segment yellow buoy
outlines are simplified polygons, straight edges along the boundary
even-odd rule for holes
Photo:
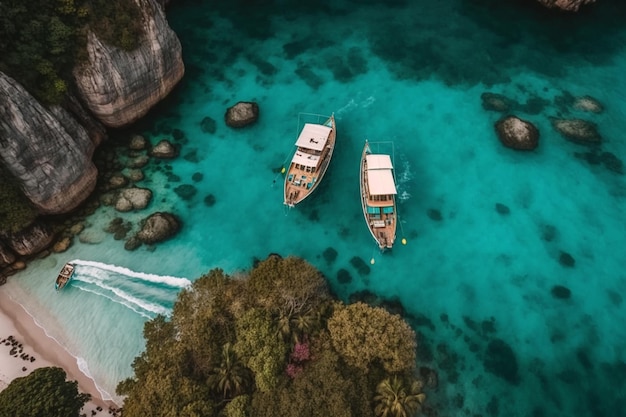
[[[375,260],[373,257],[370,261],[370,262],[372,265],[375,264]]]
[[[284,174],[286,170],[284,166],[283,168],[282,166],[281,173]]]
[[[407,241],[406,238],[402,238],[402,241],[401,241],[403,245],[406,245]]]

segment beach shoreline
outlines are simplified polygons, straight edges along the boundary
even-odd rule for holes
[[[49,337],[22,305],[14,301],[10,296],[0,289],[0,341],[11,337],[22,345],[21,353],[28,355],[24,358],[10,355],[12,345],[0,344],[0,391],[4,389],[16,378],[27,375],[35,369],[43,367],[54,366],[62,368],[67,373],[67,379],[77,381],[79,391],[91,395],[91,399],[83,408],[83,413],[94,416],[103,413],[109,415],[109,411],[118,409],[119,405],[111,400],[104,400],[94,380],[82,372],[75,357],[71,354],[53,338]]]

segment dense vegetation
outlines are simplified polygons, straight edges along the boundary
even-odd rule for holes
[[[141,12],[134,1],[122,0],[2,0],[0,4],[0,71],[4,72],[17,80],[32,94],[44,104],[60,104],[71,85],[72,77],[71,73],[76,63],[85,58],[84,48],[88,26],[105,42],[130,51],[138,45],[142,35]]]
[[[81,409],[90,398],[89,394],[79,394],[77,381],[66,381],[66,374],[61,368],[53,367],[35,369],[29,376],[17,378],[12,381],[6,389],[0,392],[0,417],[32,417],[36,416],[55,417],[79,417]]]
[[[127,396],[124,403],[124,417],[154,416],[181,417],[219,416],[224,417],[266,416],[331,417],[370,416],[409,417],[419,411],[425,399],[421,381],[416,378],[415,333],[400,317],[362,303],[345,305],[330,296],[324,277],[302,259],[271,256],[244,276],[232,277],[217,269],[195,281],[191,288],[182,291],[174,307],[171,319],[159,316],[145,324],[146,349],[133,363],[134,377],[121,382],[117,387],[118,394]]]

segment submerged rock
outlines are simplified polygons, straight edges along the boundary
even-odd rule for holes
[[[514,116],[508,116],[501,119],[494,125],[499,139],[504,146],[518,150],[533,150],[538,146],[539,140],[539,130],[531,123]]]
[[[225,121],[228,126],[235,128],[239,128],[247,126],[256,122],[259,116],[259,107],[257,103],[251,102],[239,102],[226,110]]]
[[[506,112],[513,110],[517,103],[503,95],[495,93],[486,92],[481,94],[482,106],[485,110],[491,111]]]
[[[575,143],[588,145],[601,144],[602,139],[597,129],[597,125],[595,123],[580,119],[563,119],[553,118],[551,121],[553,127],[563,136],[567,139]]]
[[[149,189],[133,187],[121,191],[115,204],[115,209],[121,212],[125,212],[133,210],[138,210],[147,207],[152,197],[152,193]]]
[[[604,109],[601,103],[597,100],[590,96],[577,97],[573,103],[573,107],[578,110],[590,112],[595,113],[601,113]]]
[[[145,150],[147,146],[147,141],[143,136],[139,135],[134,135],[131,139],[129,145],[129,149],[132,150],[136,151]]]

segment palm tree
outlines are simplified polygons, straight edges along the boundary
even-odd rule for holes
[[[237,357],[232,347],[231,343],[227,343],[223,346],[222,353],[222,357],[219,365],[213,368],[213,372],[209,378],[209,385],[225,399],[232,398],[244,392],[249,388],[251,380],[251,376],[250,372]]]
[[[396,375],[391,378],[387,378],[378,384],[374,400],[376,403],[374,412],[377,417],[408,417],[413,416],[419,411],[426,398],[425,394],[421,392],[423,385],[422,381],[417,380],[413,380],[408,388],[405,382]]]

